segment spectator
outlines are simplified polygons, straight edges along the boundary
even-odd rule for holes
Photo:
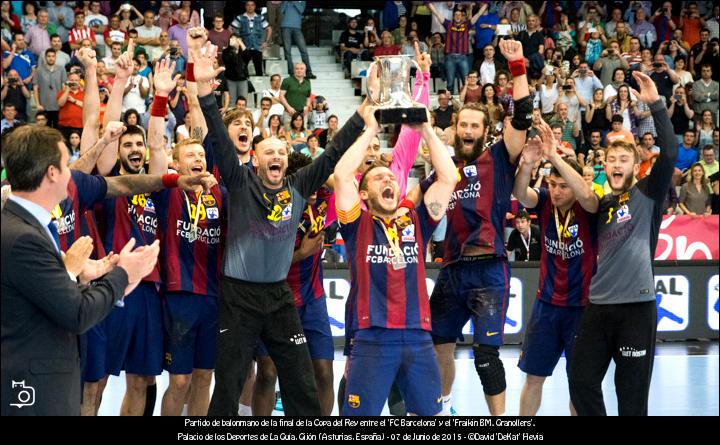
[[[178,23],[170,27],[168,31],[168,34],[171,41],[177,40],[178,41],[183,54],[188,54],[187,49],[187,40],[186,33],[187,35],[187,30],[191,27],[189,23],[189,17],[188,13],[184,10],[181,9],[177,11],[178,13]]]
[[[311,133],[305,129],[303,113],[297,112],[292,115],[290,122],[290,128],[287,133],[289,144],[297,151],[301,150],[302,146],[306,146],[307,136]]]
[[[704,110],[701,114],[698,122],[696,123],[695,128],[697,133],[696,138],[696,145],[699,147],[704,147],[708,145],[712,145],[712,137],[713,131],[715,127],[713,120],[712,112],[709,110]]]
[[[556,74],[560,70],[556,67],[549,70],[546,68],[542,83],[540,84],[538,89],[539,93],[541,108],[541,113],[544,120],[548,121],[553,117],[556,103],[559,97],[558,83],[556,78]]]
[[[460,93],[460,100],[463,104],[476,103],[480,101],[481,96],[485,96],[485,99],[493,99],[495,104],[499,107],[493,84],[485,85],[491,90],[489,98],[484,93],[484,88],[481,88],[478,82],[478,72],[473,70],[468,75],[465,81],[465,84]]]
[[[609,48],[605,50],[601,53],[601,58],[596,61],[593,66],[593,70],[600,71],[600,80],[604,86],[610,83],[615,69],[621,67],[626,70],[630,68],[626,60],[622,58],[619,46],[617,41],[611,41],[609,44]]]
[[[327,102],[323,96],[316,96],[314,106],[308,117],[308,128],[313,131],[316,135],[327,128],[328,111],[328,106]],[[314,156],[312,156],[314,160]]]
[[[703,27],[705,22],[703,18],[701,18],[698,12],[697,3],[691,0],[681,11],[678,26],[683,31],[683,35],[690,45],[694,45],[700,41],[700,32]]]
[[[641,45],[640,40],[636,37],[632,37],[630,40],[630,47],[628,51],[623,53],[621,56],[627,63],[631,67],[638,64],[642,61],[641,50]]]
[[[50,35],[56,33],[56,28],[55,24],[49,25],[48,12],[43,9],[38,12],[38,22],[27,30],[25,37],[26,42],[30,50],[37,58],[44,54],[46,49],[50,48]]]
[[[439,78],[446,79],[445,59],[443,35],[440,33],[434,33],[431,39],[430,53],[432,62],[431,69],[431,76],[434,78]]]
[[[682,143],[683,135],[690,127],[690,123],[695,115],[695,111],[690,107],[686,93],[686,87],[680,86],[675,89],[674,95],[670,99],[670,104],[667,111],[673,125],[673,127],[678,143]]]
[[[364,39],[363,46],[367,49],[369,58],[371,59],[376,55],[375,50],[380,46],[382,42],[381,38],[378,34],[377,28],[375,24],[375,20],[370,16],[365,23],[364,32]]]
[[[666,62],[670,69],[675,69],[675,59],[678,57],[687,57],[688,52],[674,40],[668,42],[663,42],[658,50],[658,54],[662,54],[665,62]]]
[[[34,90],[37,110],[45,112],[49,125],[55,128],[58,123],[58,118],[59,108],[57,100],[56,92],[61,90],[64,84],[67,80],[67,74],[63,67],[56,66],[56,54],[54,49],[51,48],[46,50],[44,58],[46,63],[41,65],[37,72]]]
[[[605,149],[593,151],[592,164],[594,171],[594,182],[604,188],[607,184],[607,178],[605,170]]]
[[[634,145],[635,141],[635,137],[628,129],[624,127],[624,119],[622,115],[616,113],[611,116],[611,131],[607,133],[606,138],[606,146],[608,146],[612,143],[616,141],[624,141]]]
[[[70,61],[70,57],[67,53],[62,50],[62,41],[59,35],[54,34],[50,36],[50,47],[55,51],[56,59],[56,65],[64,70],[66,66]],[[43,57],[38,60],[38,67],[45,66],[45,58]]]
[[[512,115],[514,111],[514,104],[512,91],[512,87],[509,81],[510,74],[504,69],[497,72],[495,84],[496,86],[496,91],[500,102],[503,106],[506,115]]]
[[[594,32],[590,33],[590,37],[587,42],[585,52],[585,60],[590,64],[594,64],[601,56],[603,48],[604,43],[602,39],[605,36],[600,32],[600,28],[596,28]]]
[[[73,131],[69,135],[68,144],[67,146],[69,154],[69,158],[68,163],[70,164],[79,158],[81,154],[81,136],[79,132]]]
[[[708,110],[712,113],[714,123],[718,121],[718,99],[720,91],[720,86],[717,81],[712,80],[712,69],[711,65],[701,65],[701,79],[693,84],[693,88],[694,110],[696,114],[700,115],[703,111]]]
[[[284,107],[280,101],[281,88],[281,76],[278,74],[273,74],[270,78],[270,88],[263,90],[262,93],[263,98],[271,98],[272,103],[269,114],[277,114],[282,117],[284,112]]]
[[[415,50],[414,46],[415,42],[417,42],[421,53],[428,53],[429,51],[426,43],[420,40],[419,40],[417,31],[411,30],[408,34],[407,38],[404,40],[403,45],[400,52],[403,55],[414,57],[415,55]],[[368,50],[364,50],[364,52],[361,57],[361,59],[370,59]],[[414,74],[415,70],[413,67],[412,71]]]
[[[122,109],[123,112],[131,108],[137,110],[140,114],[144,114],[146,110],[146,103],[145,99],[148,97],[150,85],[148,78],[140,75],[139,72],[140,65],[136,58],[133,62],[133,74],[129,77],[125,86]]]
[[[663,56],[657,53],[653,66],[653,72],[649,74],[650,78],[654,81],[660,95],[664,97],[667,102],[673,93],[673,86],[681,80],[674,70],[670,69]]]
[[[603,187],[599,185],[594,182],[594,171],[593,167],[589,165],[585,165],[583,168],[583,178],[588,186],[592,189],[595,194],[601,199],[604,195],[604,191]]]
[[[37,19],[38,6],[35,1],[22,1],[22,8],[23,14],[20,20],[21,29],[24,34],[33,26],[37,24]]]
[[[706,178],[704,170],[700,163],[694,163],[690,170],[690,175],[687,182],[682,186],[679,199],[679,206],[684,214],[692,216],[707,216],[711,214],[711,209],[710,186]]]
[[[76,50],[79,49],[83,40],[89,40],[93,48],[97,48],[97,41],[96,36],[92,28],[91,28],[85,24],[85,15],[83,11],[79,11],[75,13],[74,27],[70,30],[68,40],[69,45],[72,50]],[[104,57],[104,54],[101,55],[98,51],[97,55],[99,58]]]
[[[288,72],[291,72],[295,69],[292,61],[291,50],[293,42],[297,45],[301,55],[301,58],[306,68],[308,80],[317,78],[313,73],[308,56],[304,36],[301,29],[302,16],[304,12],[306,2],[302,1],[286,1],[281,4],[282,21],[281,24],[284,55],[288,65]]]
[[[140,126],[142,121],[140,113],[133,108],[129,108],[131,109],[126,110],[124,114],[122,119],[127,128],[131,125],[136,126]]]
[[[120,43],[121,47],[127,44],[128,40],[128,33],[120,28],[120,16],[115,15],[110,18],[109,25],[108,29],[103,33],[104,40],[107,47],[111,47],[114,42]]]
[[[655,126],[649,106],[645,103],[641,101],[636,102],[637,107],[637,111],[635,115],[636,119],[637,128],[636,133],[634,136],[639,137],[647,133],[653,135],[653,137],[657,136],[657,132]]]
[[[23,34],[18,33],[14,35],[11,50],[3,52],[2,63],[3,71],[10,70],[15,70],[26,86],[31,87],[32,81],[35,71],[37,63],[35,56],[28,48]]]
[[[481,87],[478,87],[479,96],[476,101],[481,105],[481,107],[485,112],[488,118],[490,131],[494,131],[498,125],[502,123],[504,115],[503,108],[499,101],[493,84],[486,84]],[[474,81],[469,78],[470,83]],[[468,104],[472,102],[464,102]],[[464,98],[467,99],[467,94]]]
[[[315,134],[311,134],[307,136],[306,146],[300,150],[300,153],[308,156],[314,160],[324,152],[324,148],[319,146],[318,138]]]
[[[694,145],[695,134],[693,130],[688,130],[684,132],[683,142],[679,145],[677,161],[675,165],[676,169],[676,177],[678,172],[683,173],[683,174],[694,164],[698,161],[699,156],[697,148]]]
[[[104,34],[108,25],[108,19],[105,15],[101,13],[101,5],[99,1],[92,1],[90,4],[90,13],[85,16],[84,24],[92,29],[95,38],[96,44],[95,48],[97,52],[98,57],[104,57],[105,55],[106,48],[104,40]]]
[[[180,42],[177,40],[170,40],[167,52],[163,57],[168,57],[176,64],[175,69],[173,76],[179,73],[185,73],[185,69],[187,60],[185,54],[186,54],[182,49]],[[163,42],[163,36],[161,33],[161,42]]]
[[[574,80],[574,85],[577,93],[580,106],[580,110],[583,114],[587,104],[593,101],[594,94],[597,89],[601,89],[603,85],[590,68],[588,63],[584,61],[580,63],[579,67],[571,76]]]
[[[618,88],[617,96],[608,98],[608,103],[609,107],[606,110],[606,115],[609,120],[614,119],[614,116],[618,115],[623,118],[622,127],[632,135],[636,135],[637,133],[637,116],[639,112],[636,101],[631,97],[629,88],[625,83]],[[628,141],[634,144],[634,136]]]
[[[629,51],[631,47],[631,38],[627,24],[624,22],[620,22],[616,27],[615,33],[610,35],[611,38],[618,42],[621,53],[625,53]]]
[[[158,16],[155,21],[158,27],[159,26],[163,32],[168,32],[170,27],[175,23],[177,23],[177,20],[173,18],[173,10],[171,6],[169,1],[161,2],[161,6],[158,12]]]
[[[475,23],[475,51],[474,58],[476,61],[481,58],[480,51],[487,59],[486,49],[490,44],[491,48],[497,26],[500,22],[500,18],[495,11],[491,11],[487,3],[483,3],[480,8],[480,16]],[[484,79],[481,84],[490,83],[485,80]],[[494,72],[492,78],[494,81]]]
[[[266,7],[267,5],[267,19],[270,25],[274,31],[271,36],[271,44],[276,45],[282,45],[281,31],[281,6],[283,2],[279,1],[268,1]]]
[[[638,180],[642,179],[648,175],[656,159],[660,152],[660,148],[655,145],[655,139],[652,133],[646,133],[641,136],[639,147],[640,157],[641,161],[639,171],[637,177]]]
[[[674,70],[678,77],[679,77],[679,81],[673,85],[673,94],[678,86],[684,86],[688,84],[693,82],[692,74],[685,69],[687,61],[687,57],[679,56],[675,58],[675,66]]]
[[[62,41],[67,41],[68,39],[70,29],[73,27],[74,21],[74,13],[72,9],[67,6],[67,2],[63,1],[53,1],[52,4],[47,6],[47,10],[49,15],[48,19],[50,23],[56,24],[56,32],[60,37]]]
[[[567,78],[558,99],[557,105],[563,104],[567,105],[568,119],[573,122],[577,122],[580,126],[580,108],[586,104],[583,99],[577,95],[575,88],[575,78]]]
[[[309,111],[310,107],[311,84],[309,80],[305,78],[306,72],[306,66],[302,63],[295,64],[293,75],[286,78],[282,81],[281,88],[280,101],[285,108],[285,115],[286,127],[289,127],[296,113],[303,115]]]
[[[593,161],[593,156],[596,151],[604,149],[602,131],[595,129],[589,132],[588,138],[582,148],[578,152],[578,161],[585,165],[592,165]]]
[[[506,250],[512,254],[514,261],[540,261],[541,245],[540,227],[531,224],[530,217],[526,210],[521,210],[514,216],[515,228],[510,234],[507,241]]]
[[[16,70],[12,69],[8,71],[7,79],[1,90],[0,97],[3,104],[12,104],[15,108],[16,118],[21,121],[27,121],[26,108],[27,110],[27,101],[31,96],[30,91],[22,81],[20,76]]]
[[[339,45],[342,56],[343,66],[345,73],[345,79],[350,78],[352,60],[368,59],[367,52],[364,48],[363,44],[365,37],[365,33],[357,30],[358,23],[356,18],[350,18],[347,29],[341,34],[339,41]]]
[[[702,150],[702,158],[699,163],[703,168],[706,177],[708,178],[719,171],[720,167],[719,163],[716,159],[715,153],[712,145],[705,145]]]
[[[102,59],[105,65],[107,72],[114,76],[115,73],[115,66],[116,62],[122,54],[122,42],[113,42],[109,45],[110,47],[110,54]]]
[[[654,14],[651,20],[656,30],[657,37],[657,41],[660,42],[666,41],[671,39],[672,33],[678,26],[678,18],[672,16],[672,2],[666,0],[662,5]]]
[[[443,130],[450,127],[453,113],[457,111],[454,102],[451,106],[452,94],[446,90],[440,90],[438,93],[438,106],[432,111],[436,113],[436,125]]]
[[[171,111],[175,118],[176,122],[185,122],[185,117],[189,109],[189,103],[185,77],[181,72],[174,75],[175,87],[169,95],[168,97],[169,101],[168,103]]]
[[[244,54],[246,64],[252,59],[255,69],[255,75],[262,76],[263,74],[262,57],[263,59],[262,50],[267,47],[273,31],[265,17],[255,12],[256,6],[256,1],[245,1],[245,13],[236,17],[231,26],[235,34],[241,38],[247,49]]]
[[[229,45],[230,38],[233,34],[231,30],[224,26],[224,17],[222,14],[218,14],[213,17],[213,27],[208,32],[208,40],[218,47],[218,52],[222,53]]]
[[[334,115],[329,116],[327,121],[328,125],[328,128],[320,133],[318,137],[320,147],[326,147],[332,140],[333,136],[337,133],[338,129],[338,118]]]
[[[455,2],[450,1],[438,2],[434,4],[435,7],[439,14],[437,15],[431,13],[431,32],[434,34],[438,33],[444,38],[446,31],[444,24],[445,20],[452,20],[454,7],[455,7]],[[383,22],[386,29],[394,29],[387,26],[386,22]]]
[[[104,88],[111,91],[114,85],[114,76],[107,72],[106,66],[104,60],[97,61],[96,74],[99,89],[100,88]]]
[[[393,37],[389,31],[386,30],[381,33],[381,44],[376,47],[374,51],[374,56],[395,55],[400,54],[400,47],[394,44]],[[433,57],[433,65],[435,61]]]
[[[710,20],[707,20],[705,26],[710,32],[710,36],[709,34],[710,39],[716,39],[720,38],[719,30],[720,26],[719,27],[720,15],[720,6],[714,5]]]
[[[610,121],[607,117],[607,104],[603,98],[603,89],[596,89],[593,94],[592,99],[587,105],[585,112],[585,124],[583,127],[586,135],[590,135],[595,130],[599,131],[603,137],[610,126]]]
[[[574,153],[577,149],[576,140],[579,136],[580,132],[579,124],[577,120],[570,120],[568,112],[568,105],[565,103],[558,103],[557,108],[557,116],[552,125],[553,130],[560,127],[562,136],[558,141],[566,142]]]
[[[519,33],[527,29],[526,22],[525,20],[521,19],[521,8],[513,8],[508,10],[510,11],[509,16],[501,17],[501,23],[503,23],[502,20],[503,19],[509,20],[509,24],[511,28],[511,34],[513,37],[517,37]],[[507,2],[504,7],[508,6]]]
[[[155,13],[151,10],[146,10],[143,15],[143,24],[135,28],[138,34],[138,38],[136,44],[145,48],[148,53],[149,60],[153,61],[158,59],[162,52],[160,37],[162,32],[161,28],[155,25]],[[167,43],[169,43],[169,36],[166,32]]]
[[[255,128],[263,129],[267,129],[269,124],[270,111],[272,104],[272,100],[268,97],[263,97],[260,102],[260,109],[253,111],[253,120]]]
[[[189,26],[192,27],[200,27],[200,18],[199,14],[197,10],[192,9],[192,1],[181,1],[180,4],[181,4],[180,8],[176,9],[173,15],[173,19],[178,22],[182,23],[181,16],[183,13],[187,14]],[[187,54],[187,48],[184,48],[185,53]]]
[[[271,114],[268,119],[268,123],[267,127],[261,127],[261,134],[263,138],[273,137],[284,138],[285,136],[285,130],[284,130],[281,116],[276,114]]]
[[[396,45],[402,45],[403,40],[406,36],[407,32],[407,17],[403,15],[399,17],[397,27],[387,28],[388,29],[392,29],[391,33],[393,37],[394,43]]]
[[[470,53],[469,32],[472,25],[476,22],[479,17],[479,12],[470,21],[463,17],[463,13],[457,9],[453,14],[453,21],[445,20],[444,25],[446,29],[445,54],[447,81],[447,89],[452,93],[455,87],[454,85],[456,77],[460,85],[461,89],[469,71],[469,67],[467,55]],[[438,19],[442,19],[442,17],[435,7],[433,3],[429,3],[428,5],[432,12]]]
[[[527,17],[527,29],[519,33],[517,38],[523,45],[523,50],[529,61],[529,67],[531,70],[530,77],[537,77],[544,65],[542,57],[545,47],[545,37],[544,33],[540,27],[539,16],[532,14]],[[536,75],[532,76],[534,72]]]
[[[495,82],[496,75],[499,70],[505,68],[505,65],[495,58],[495,47],[491,44],[487,44],[483,49],[483,55],[482,59],[477,59],[473,65],[473,70],[477,71],[480,75],[479,82],[482,85]],[[433,57],[433,62],[436,62]]]
[[[635,15],[635,21],[632,27],[632,33],[634,37],[638,39],[642,47],[653,47],[658,40],[658,35],[656,29],[647,19],[648,14],[644,8],[639,8]]]
[[[576,48],[576,33],[575,24],[569,22],[569,16],[563,12],[560,16],[560,23],[554,28],[553,37],[556,43],[556,50],[563,54],[567,53],[574,52]]]
[[[82,133],[83,125],[82,114],[84,95],[84,91],[81,82],[81,75],[75,72],[71,72],[67,77],[67,81],[60,92],[57,95],[57,101],[59,108],[59,120],[58,118],[59,129],[67,140],[72,129]]]
[[[132,29],[142,25],[144,21],[143,15],[136,7],[129,3],[123,3],[115,14],[120,17],[120,25],[119,29],[127,33]],[[133,13],[137,17],[132,18]]]
[[[402,17],[405,17],[408,11],[403,1],[386,1],[383,10],[383,26],[387,29],[395,29]],[[397,45],[400,42],[396,42]]]
[[[247,67],[244,54],[246,50],[243,40],[236,36],[231,36],[229,42],[229,46],[223,50],[222,55],[223,62],[225,66],[225,77],[227,82],[230,99],[230,103],[234,103],[238,96],[247,96],[248,92],[248,76]]]
[[[0,123],[0,133],[3,134],[8,130],[23,122],[17,119],[17,109],[14,103],[6,102],[3,105],[3,111],[2,113],[3,117]]]

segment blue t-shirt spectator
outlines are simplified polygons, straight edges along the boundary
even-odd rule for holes
[[[481,50],[485,46],[492,43],[495,32],[495,30],[490,27],[484,27],[480,25],[498,25],[500,19],[496,13],[487,13],[487,14],[480,16],[475,25],[476,35],[475,39],[476,43],[475,47]]]
[[[680,170],[683,171],[689,168],[698,161],[699,156],[698,151],[695,147],[685,147],[685,145],[681,143],[678,149],[678,154],[675,166]]]

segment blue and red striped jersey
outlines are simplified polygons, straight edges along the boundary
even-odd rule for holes
[[[105,256],[105,251],[95,223],[94,215],[92,211],[95,205],[101,202],[105,198],[107,191],[107,183],[102,176],[91,175],[75,170],[71,170],[71,177],[67,187],[67,197],[57,204],[51,213],[58,230],[61,251],[66,251],[80,236],[92,236],[94,245],[92,258],[98,259]]]
[[[225,193],[220,185],[215,185],[209,194],[189,193],[179,189],[169,189],[152,195],[159,224],[159,234],[163,256],[162,271],[162,278],[165,290],[189,292],[200,295],[217,296],[223,256],[224,237],[226,225]]]
[[[541,256],[539,286],[537,293],[537,298],[552,305],[565,307],[570,306],[574,307],[585,306],[588,301],[591,280],[597,269],[598,243],[597,228],[597,215],[585,211],[577,201],[569,211],[570,215],[558,213],[558,220],[555,219],[555,212],[547,188],[536,189],[538,196],[538,203],[536,208],[541,234]],[[558,222],[563,233],[562,242],[559,241],[558,230]]]
[[[508,153],[503,141],[499,141],[486,150],[475,160],[465,165],[457,163],[459,179],[447,209],[448,226],[444,242],[444,251],[443,267],[456,262],[462,255],[463,250],[468,247],[477,247],[489,249],[497,256],[506,256],[504,237],[506,214],[511,208],[510,204],[516,166],[510,162]],[[423,194],[435,180],[437,176],[433,173],[420,184]]]
[[[347,251],[347,257],[351,275],[351,288],[347,303],[354,306],[346,309],[346,332],[375,327],[390,329],[414,329],[431,330],[431,318],[425,276],[425,245],[437,223],[432,220],[423,204],[419,205],[416,210],[387,222],[360,209],[358,204],[357,210],[345,213],[352,216],[345,220],[339,211],[340,229]],[[393,257],[386,233],[387,228],[391,234],[394,227],[405,267],[396,270],[392,262]]]
[[[325,297],[323,282],[322,249],[314,254],[291,265],[287,278],[287,282],[295,298],[296,307],[301,307],[310,302]],[[330,192],[323,188],[318,192],[316,201],[313,206],[307,205],[300,222],[296,236],[295,250],[297,250],[305,237],[324,236],[320,233],[324,230],[327,213]]]
[[[151,245],[157,238],[158,220],[153,201],[149,193],[127,197],[123,196],[105,199],[99,209],[98,216],[98,222],[101,227],[104,243],[104,247],[106,251],[120,252],[131,238],[135,238],[135,248],[145,245]],[[160,263],[162,259],[162,254],[153,271],[142,281],[157,283],[161,283],[160,272]],[[116,166],[109,176],[119,176],[119,170]]]
[[[456,25],[453,20],[445,20],[444,25],[446,32],[445,54],[460,54],[465,55],[470,53],[469,33],[472,26],[470,21],[466,21]]]

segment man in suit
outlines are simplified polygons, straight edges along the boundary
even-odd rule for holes
[[[121,251],[96,262],[87,261],[78,277],[70,275],[63,262],[57,230],[51,219],[51,210],[64,198],[71,175],[68,166],[68,151],[59,131],[32,125],[17,129],[3,140],[3,158],[13,193],[2,211],[1,246],[2,263],[1,278],[1,347],[2,351],[1,376],[2,392],[0,414],[4,415],[79,415],[81,398],[80,378],[79,335],[103,319],[111,310],[114,304],[133,289],[154,268],[159,251],[158,243],[131,251],[135,243],[131,240]]]

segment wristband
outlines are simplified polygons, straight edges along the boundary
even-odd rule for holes
[[[186,65],[186,81],[189,82],[196,82],[194,74],[194,62],[188,62]]]
[[[411,211],[414,210],[415,206],[414,202],[411,200],[407,198],[406,198],[399,204],[398,208],[406,208]]]
[[[168,96],[163,96],[155,95],[152,103],[151,110],[151,116],[164,118],[166,115],[166,109],[168,101]]]
[[[166,174],[162,175],[162,183],[164,187],[164,188],[168,189],[177,187],[179,178],[180,178],[180,175],[176,173],[171,173],[173,174]]]
[[[521,60],[517,60],[509,62],[508,66],[511,73],[514,77],[523,76],[521,75],[526,75],[526,69],[525,62],[522,58]]]

